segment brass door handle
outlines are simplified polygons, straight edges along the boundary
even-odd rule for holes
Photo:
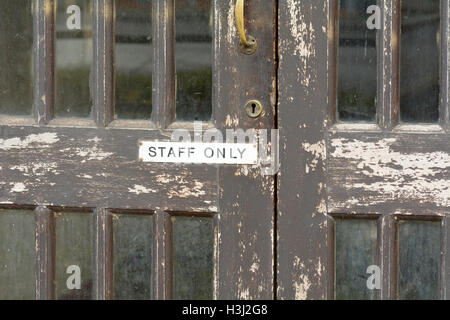
[[[244,22],[244,0],[237,0],[235,7],[235,17],[236,25],[241,42],[239,46],[241,52],[249,55],[255,53],[257,48],[257,42],[255,38],[249,35],[248,40],[245,33]]]

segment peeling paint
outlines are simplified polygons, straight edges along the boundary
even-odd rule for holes
[[[146,186],[138,185],[134,185],[134,187],[132,188],[128,188],[128,190],[130,193],[134,193],[138,195],[143,194],[156,193],[157,191],[152,190],[145,187]]]
[[[23,140],[19,137],[7,139],[0,139],[0,150],[25,149],[23,148],[35,147],[44,148],[59,141],[56,133],[44,133],[40,134],[32,134],[24,138]]]
[[[308,163],[306,165],[305,169],[306,173],[309,173],[310,171],[314,172],[315,171],[320,160],[322,160],[322,161],[326,159],[326,152],[325,141],[323,140],[314,144],[306,143],[302,143],[302,148],[306,151],[312,154],[314,158]]]
[[[450,206],[450,181],[445,177],[438,177],[444,172],[450,170],[450,155],[446,152],[435,152],[419,153],[413,152],[403,153],[393,150],[393,144],[397,141],[396,138],[387,138],[374,142],[367,142],[342,138],[332,140],[331,144],[334,149],[330,156],[334,158],[346,159],[356,165],[356,173],[368,178],[366,184],[360,180],[347,182],[343,185],[347,190],[362,189],[368,191],[382,193],[379,202],[397,198],[427,201],[433,200],[438,206]],[[351,203],[356,200],[349,199]]]
[[[20,193],[28,191],[28,190],[25,185],[26,184],[20,183],[15,183],[10,191],[12,194],[12,192],[16,193]]]

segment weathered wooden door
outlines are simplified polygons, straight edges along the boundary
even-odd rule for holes
[[[0,298],[69,299],[73,298],[100,299],[240,298],[271,299],[274,294],[274,177],[262,174],[258,165],[203,165],[148,163],[138,161],[139,141],[169,141],[174,129],[193,129],[195,120],[202,121],[205,127],[222,129],[270,129],[274,127],[276,92],[276,0],[245,0],[245,32],[257,40],[257,50],[252,54],[243,54],[235,24],[235,1],[183,0],[22,0],[0,2],[0,190]],[[261,102],[262,114],[256,118],[248,117],[244,107],[251,98]]]
[[[447,299],[449,292],[449,278],[450,146],[449,140],[448,51],[449,2],[436,0],[343,0],[337,1],[293,0],[280,7],[280,98],[279,113],[281,160],[278,189],[278,297],[283,298],[314,299]]]

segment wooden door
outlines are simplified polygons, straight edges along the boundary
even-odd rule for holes
[[[194,129],[194,120],[202,120],[206,128],[229,129],[270,129],[274,127],[276,94],[276,1],[258,0],[245,1],[245,32],[257,38],[258,47],[254,55],[243,54],[239,48],[240,41],[235,24],[235,1],[183,0],[86,0],[22,0],[2,2],[0,9],[1,42],[0,107],[0,244],[2,298],[53,299],[119,299],[128,298],[151,299],[215,298],[226,299],[271,299],[274,295],[274,176],[262,174],[258,165],[210,165],[145,163],[138,161],[139,141],[169,141],[174,129]],[[251,98],[260,101],[263,108],[262,116],[250,118],[243,107]]]
[[[280,1],[286,5],[280,7],[280,100],[281,167],[278,188],[278,296],[282,298],[317,299],[448,299],[448,237],[450,187],[449,176],[448,29],[449,1],[384,0],[380,1],[312,1]]]

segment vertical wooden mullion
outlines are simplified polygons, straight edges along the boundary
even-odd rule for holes
[[[49,300],[55,298],[55,287],[54,283],[55,279],[55,238],[54,219],[53,212],[47,208],[41,206],[35,209],[35,237],[36,259],[35,275],[36,283],[36,300]]]
[[[54,0],[34,0],[33,5],[34,43],[33,42],[34,58],[34,97],[33,114],[36,124],[41,125],[45,125],[53,117],[54,103],[54,89],[55,91],[54,74],[55,59],[54,50],[54,30],[55,26],[54,5]]]
[[[331,123],[337,123],[338,102],[337,95],[338,91],[339,49],[339,0],[330,0],[329,17],[329,32],[330,36],[328,49],[329,53],[329,113],[328,117]]]
[[[441,254],[441,275],[440,279],[441,285],[441,300],[450,300],[450,267],[449,269],[450,263],[450,217],[446,216],[443,220],[442,225],[442,242],[441,247],[442,245]]]
[[[114,118],[114,100],[115,96],[114,91],[114,0],[98,0],[93,2],[93,39],[94,43],[93,98],[94,103],[93,108],[93,117],[98,127],[106,127]]]
[[[164,211],[158,211],[154,213],[154,272],[153,270],[154,278],[154,298],[158,300],[167,300],[173,298],[173,267],[172,258],[173,254],[172,245],[172,223],[170,214]]]
[[[450,0],[442,0],[441,3],[441,53],[441,62],[440,66],[441,74],[441,92],[440,115],[440,124],[447,132],[450,127],[450,121],[449,98],[449,84],[450,80],[449,69],[449,55],[450,45],[448,37],[449,37],[450,13]]]
[[[383,300],[391,300],[396,298],[397,284],[396,267],[397,263],[396,242],[396,223],[395,218],[391,215],[385,215],[380,218],[381,220],[379,226],[379,246],[378,244],[379,252],[379,265],[381,269],[381,293],[380,298]]]
[[[379,4],[381,9],[382,23],[382,28],[378,31],[377,40],[378,57],[377,58],[378,64],[377,72],[378,76],[377,105],[377,116],[380,127],[386,130],[390,130],[399,123],[399,75],[400,71],[399,67],[400,51],[400,29],[399,25],[400,17],[400,0],[379,0]]]
[[[153,47],[154,51],[153,84],[153,105],[152,120],[158,128],[165,128],[175,120],[175,95],[176,97],[175,87],[175,0],[153,0]]]
[[[113,253],[112,250],[113,244],[112,229],[113,225],[111,213],[107,210],[103,209],[96,209],[94,212],[94,260],[93,258],[94,271],[93,275],[94,279],[94,299],[99,300],[107,300],[112,299],[113,274],[112,257]]]

